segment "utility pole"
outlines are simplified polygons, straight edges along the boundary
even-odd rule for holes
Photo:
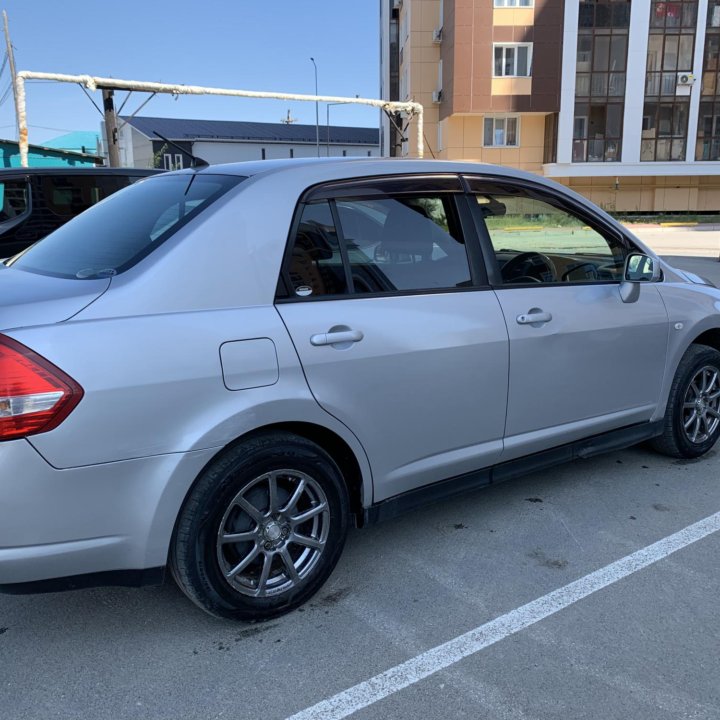
[[[106,136],[106,142],[108,150],[108,162],[110,167],[120,167],[120,160],[118,140],[118,136],[117,117],[115,112],[113,99],[114,91],[111,89],[102,89],[103,104]]]
[[[316,137],[317,157],[320,157],[320,150],[319,127],[319,103],[316,99],[315,103],[316,109]],[[314,68],[315,90],[315,95],[318,96],[318,82],[317,65],[313,57],[309,58],[313,64]]]
[[[16,119],[16,131],[19,137],[19,123],[17,99],[17,90],[16,69],[12,44],[10,39],[8,17],[6,11],[3,10],[4,28],[10,73],[13,91]]]

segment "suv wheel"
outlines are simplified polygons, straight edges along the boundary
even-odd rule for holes
[[[346,486],[337,466],[329,455],[312,442],[286,432],[275,432],[247,440],[224,453],[203,472],[186,500],[178,520],[171,548],[170,567],[174,577],[185,594],[208,613],[220,617],[247,621],[267,619],[290,611],[310,598],[323,584],[339,559],[348,528],[349,503]]]
[[[701,456],[711,449],[720,436],[720,352],[712,348],[701,345],[692,345],[683,356],[676,373],[671,389],[665,416],[663,434],[652,441],[652,446],[661,453],[680,458],[693,458]]]

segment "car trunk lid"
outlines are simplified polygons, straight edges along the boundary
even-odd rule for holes
[[[80,280],[52,277],[13,268],[0,263],[0,330],[61,322],[75,315],[105,292],[109,286],[111,278]]]

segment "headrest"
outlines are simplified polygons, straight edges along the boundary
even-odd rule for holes
[[[333,258],[333,251],[327,240],[323,237],[322,233],[315,223],[301,223],[298,230],[295,242],[293,246],[293,251],[305,252],[313,260],[328,260]]]
[[[433,248],[433,234],[436,228],[435,223],[419,211],[395,201],[392,208],[386,217],[382,233],[381,249],[385,252],[396,253],[426,257],[431,255]]]

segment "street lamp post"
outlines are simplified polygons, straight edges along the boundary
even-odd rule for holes
[[[316,99],[316,138],[317,156],[320,157],[319,129],[319,103]],[[315,95],[318,96],[318,85],[317,66],[315,61],[313,57],[309,58],[313,64],[314,68],[315,86]]]

